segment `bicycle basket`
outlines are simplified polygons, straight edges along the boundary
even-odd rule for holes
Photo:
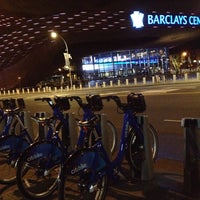
[[[102,100],[100,96],[101,95],[87,95],[86,98],[87,101],[89,106],[90,106],[93,111],[98,111],[102,110],[103,106]]]
[[[3,109],[15,109],[17,107],[16,103],[16,99],[6,99],[4,100],[3,101]]]
[[[138,113],[143,112],[146,110],[146,105],[145,100],[143,95],[141,94],[130,93],[127,97],[127,102],[130,107],[136,112]]]
[[[18,98],[17,101],[18,106],[20,109],[24,109],[25,107],[25,103],[23,98]]]
[[[70,105],[69,101],[67,97],[58,97],[54,98],[55,101],[57,106],[62,110],[65,111],[70,109]]]

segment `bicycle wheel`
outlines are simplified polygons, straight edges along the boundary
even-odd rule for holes
[[[24,139],[19,136],[13,135],[8,135],[1,138],[0,139],[0,182],[2,184],[7,184],[15,182],[16,178],[16,163],[19,157],[24,150],[28,147],[29,143]]]
[[[139,137],[136,133],[134,128],[131,128],[129,134],[128,143],[127,156],[127,160],[128,160],[130,165],[133,169],[137,171],[141,171],[142,165],[143,160],[144,162],[144,141],[141,141],[141,137]],[[152,154],[152,158],[155,162],[158,152],[158,136],[157,132],[151,124],[149,124],[149,137],[151,146]]]
[[[117,147],[118,141],[117,131],[114,125],[111,121],[107,120],[107,121],[105,132],[106,130],[105,134],[107,135],[106,138],[109,139],[105,142],[108,144],[106,144],[110,150],[111,154],[113,155]],[[100,124],[98,124],[96,128],[92,129],[92,130],[91,134],[89,134],[88,143],[89,143],[88,146],[90,146],[94,145],[97,138],[101,136],[101,131]],[[81,131],[80,127],[78,127],[77,131],[79,136],[80,131]],[[77,121],[79,121],[78,118]]]
[[[9,133],[12,135],[19,135],[22,130],[21,124],[19,122],[16,118],[13,118],[10,128]]]
[[[103,168],[105,167],[105,163],[101,156],[97,152],[87,149],[77,151],[71,156],[69,158],[64,165],[61,170],[60,179],[58,187],[58,200],[78,200],[82,199],[86,200],[101,200],[105,199],[107,188],[108,187],[107,180],[107,176],[104,172]]]
[[[107,145],[109,145],[109,147],[111,154],[115,154],[114,153],[117,147],[118,142],[117,131],[115,127],[111,121],[107,120],[107,124],[106,131],[105,135],[106,134],[110,137],[105,137],[108,138]]]
[[[28,199],[33,199],[33,200],[45,198],[53,193],[56,188],[57,188],[57,184],[58,176],[60,172],[60,166],[61,160],[63,155],[61,149],[51,141],[40,141],[33,144],[25,150],[18,160],[16,176],[17,180],[17,184],[19,189],[24,196]]]
[[[63,124],[62,122],[58,122],[56,125],[56,131],[58,134],[61,139],[62,137],[62,142],[67,149],[70,145],[70,141],[69,128],[69,124]]]

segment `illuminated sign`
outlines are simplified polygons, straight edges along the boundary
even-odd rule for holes
[[[142,28],[144,25],[143,21],[144,15],[144,14],[138,11],[134,11],[132,15],[131,13],[132,24],[133,22],[133,27],[138,28]]]
[[[161,25],[172,26],[176,25],[181,26],[200,26],[200,17],[195,15],[187,15],[179,14],[181,15],[165,14],[167,15],[159,14],[150,14],[146,15],[143,13],[139,11],[134,11],[130,16],[132,21],[133,27],[136,28],[141,28],[145,26],[157,26]]]

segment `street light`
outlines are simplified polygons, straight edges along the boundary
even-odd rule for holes
[[[21,91],[21,77],[19,75],[18,80],[19,88]]]
[[[51,31],[51,36],[53,39],[57,39],[55,38],[60,37],[64,43],[65,45],[65,53],[64,51],[65,64],[64,68],[65,70],[68,69],[69,71],[70,84],[70,88],[72,88],[73,84],[72,83],[72,76],[71,72],[70,61],[71,55],[69,53],[67,42],[65,40],[61,35],[53,31],[52,33]]]
[[[182,56],[185,57],[187,56],[187,52],[185,50],[183,53],[182,51]]]

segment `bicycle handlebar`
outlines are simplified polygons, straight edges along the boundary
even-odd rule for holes
[[[72,101],[74,100],[80,105],[78,106],[83,107],[84,103],[83,105],[82,99],[78,96],[71,96],[68,98]]]
[[[53,102],[51,98],[47,97],[44,97],[40,98],[36,98],[33,100],[38,101],[44,101],[42,102],[46,101],[48,103],[51,108],[53,108],[55,104]]]
[[[31,118],[37,122],[47,122],[45,123],[53,121],[55,118],[54,116],[46,117],[39,117],[32,115],[31,114]]]
[[[117,107],[123,111],[129,110],[129,109],[133,110],[131,106],[127,103],[122,103],[119,97],[115,95],[110,95],[108,96],[102,97],[102,99],[107,99],[105,100],[110,101],[111,98],[115,103],[116,103]]]
[[[123,107],[124,104],[122,104],[120,98],[118,96],[114,95],[108,95],[110,96],[101,97],[101,99],[107,99],[105,100],[110,101],[111,98],[116,104],[119,108]]]

